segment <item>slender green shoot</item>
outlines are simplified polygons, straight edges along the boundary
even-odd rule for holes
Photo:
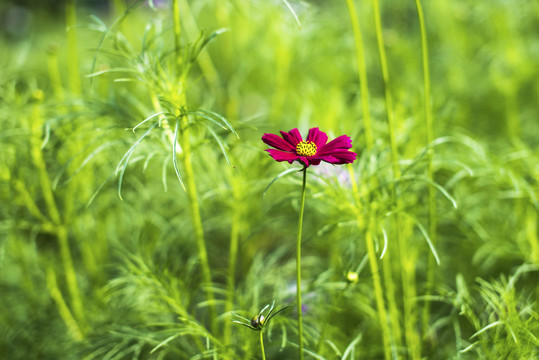
[[[70,0],[66,2],[66,28],[69,58],[68,65],[68,75],[70,90],[74,95],[81,95],[81,86],[78,56],[79,52],[77,48],[78,43],[76,29],[77,31],[76,6],[76,0]]]
[[[380,6],[378,0],[372,0],[376,35],[381,68],[383,81],[384,93],[384,97],[386,108],[387,123],[391,153],[391,162],[394,179],[400,179],[399,154],[396,139],[396,127],[390,83],[388,67],[381,21]],[[386,279],[390,314],[392,325],[393,339],[398,348],[401,343],[401,336],[399,320],[401,311],[398,310],[396,302],[395,291],[393,287],[392,275],[388,268],[384,272]],[[407,247],[400,235],[401,223],[397,212],[394,219],[394,225],[396,229],[395,237],[399,253],[401,270],[407,258]],[[409,303],[413,297],[409,292],[409,287],[406,280],[407,274],[402,274],[402,281],[404,294],[403,299],[405,310],[410,309]],[[400,198],[397,193],[396,185],[392,183],[391,188],[396,207],[399,207]],[[413,327],[408,320],[409,318],[405,316],[405,334],[412,336],[411,332]]]
[[[356,56],[359,80],[362,110],[363,114],[363,119],[365,131],[365,142],[367,151],[371,150],[373,146],[373,139],[371,119],[370,114],[369,95],[367,73],[367,69],[365,64],[365,60],[363,40],[360,23],[353,0],[346,0],[353,30],[356,50]]]
[[[427,161],[427,178],[434,184],[434,167],[433,158],[434,156],[432,144],[434,140],[434,130],[431,106],[431,88],[427,34],[421,0],[416,0],[415,2],[418,16],[421,36],[422,59],[424,87],[424,113],[426,125]],[[436,193],[434,187],[428,187],[428,233],[433,248],[437,243]],[[431,257],[428,258],[426,274],[427,274],[427,292],[426,297],[430,294],[434,280],[435,271],[434,270],[434,264]],[[426,302],[423,311],[423,331],[425,332],[428,327],[430,316],[430,302]]]
[[[297,309],[297,313],[298,333],[299,339],[298,344],[300,360],[304,360],[303,346],[303,324],[301,286],[301,247],[302,233],[304,210],[305,206],[306,188],[306,180],[307,168],[304,168],[303,173],[301,201],[299,217],[298,223],[298,227],[296,247],[296,287]]]
[[[259,331],[260,345],[261,349],[262,357],[263,360],[266,360],[266,357],[264,344],[263,335],[263,331]]]

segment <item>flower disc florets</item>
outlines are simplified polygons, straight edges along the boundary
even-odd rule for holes
[[[275,161],[287,161],[290,163],[297,161],[301,162],[306,168],[312,165],[319,165],[321,161],[333,164],[346,164],[351,163],[356,159],[357,154],[349,150],[352,146],[350,137],[343,135],[329,142],[327,134],[321,131],[317,127],[310,129],[306,140],[303,140],[302,136],[297,128],[288,132],[280,131],[281,136],[274,134],[264,134],[262,138],[263,142],[274,148],[266,150]]]
[[[296,153],[300,156],[313,156],[315,155],[317,151],[317,147],[315,143],[311,141],[301,141],[297,144],[296,149]]]

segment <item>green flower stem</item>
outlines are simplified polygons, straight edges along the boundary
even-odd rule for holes
[[[234,302],[235,276],[235,271],[236,267],[241,223],[242,219],[241,183],[234,174],[230,175],[233,199],[230,238],[229,265],[227,283],[227,294],[225,308],[225,313],[228,313],[232,311]],[[225,344],[231,344],[231,322],[227,321],[225,324],[224,332]]]
[[[219,77],[219,74],[212,60],[208,51],[204,50],[196,58],[197,63],[204,77],[208,84],[209,88],[217,90],[221,87],[221,81]],[[194,34],[200,32],[199,27],[191,9],[191,6],[187,0],[181,0],[179,5],[183,9],[182,14],[183,26],[186,34]]]
[[[262,354],[262,359],[265,360],[266,360],[265,350],[263,338],[263,332],[259,330],[260,342]]]
[[[427,176],[430,181],[434,183],[433,149],[431,145],[434,139],[434,135],[432,113],[431,109],[430,78],[427,37],[426,29],[422,7],[420,0],[415,0],[419,21],[421,36],[422,54],[424,89],[424,106],[426,126],[427,160]],[[429,221],[429,236],[433,245],[436,246],[437,240],[436,195],[436,189],[431,186],[428,187]],[[434,257],[428,255],[427,271],[426,269],[427,279],[427,290],[426,297],[430,295],[431,287],[434,282]],[[423,311],[423,331],[427,330],[430,316],[430,302],[426,301]]]
[[[369,98],[367,72],[364,56],[364,49],[360,24],[354,3],[354,0],[346,0],[354,35],[359,79],[363,117],[365,135],[366,149],[371,150],[373,146],[373,142],[372,127],[369,108]]]
[[[182,57],[180,56],[181,44],[181,30],[180,11],[179,0],[173,0],[172,5],[172,12],[174,28],[174,45],[176,57],[176,76],[179,78],[182,71]]]
[[[390,81],[382,29],[379,0],[372,0],[376,34],[384,87],[384,94],[386,107],[388,131],[391,151],[391,158],[394,182],[392,182],[392,191],[395,202],[395,206],[397,209],[401,208],[396,183],[401,176],[399,164],[399,157],[395,131],[396,124],[393,107],[393,103],[390,86]],[[405,264],[408,260],[406,239],[400,235],[402,222],[399,214],[397,212],[394,217],[395,239],[399,253],[401,280],[403,290],[404,316],[404,325],[406,341],[410,349],[414,349],[417,338],[412,320],[415,316],[408,316],[407,310],[413,310],[409,303],[415,298],[407,281],[412,277],[408,273],[410,270]],[[390,317],[393,321],[392,326],[394,340],[397,348],[401,346],[400,322],[399,321],[401,312],[397,309],[395,291],[389,287],[393,282],[387,282],[388,298]],[[383,275],[387,278],[392,277],[392,273],[386,268]],[[413,354],[411,358],[416,358]]]
[[[66,4],[66,24],[68,56],[67,68],[70,91],[76,95],[81,95],[81,84],[79,68],[78,54],[76,29],[77,25],[76,20],[76,0],[69,0]]]
[[[354,195],[356,203],[356,214],[360,230],[365,232],[365,239],[369,261],[370,269],[373,279],[374,291],[380,325],[382,330],[382,336],[385,358],[387,360],[391,360],[391,349],[390,345],[391,329],[387,317],[387,313],[383,293],[382,281],[380,275],[378,260],[375,247],[373,235],[373,229],[375,229],[375,225],[376,203],[367,201],[366,205],[368,214],[368,221],[366,225],[360,209],[361,203],[360,189],[358,188],[353,169],[350,164],[348,168],[350,176]]]
[[[48,50],[47,59],[48,70],[50,82],[54,95],[56,100],[60,102],[64,99],[64,91],[61,78],[60,71],[58,65],[58,49],[54,46],[50,46]]]
[[[208,259],[203,226],[200,211],[199,199],[198,199],[192,161],[192,152],[189,134],[190,130],[186,120],[180,127],[181,134],[180,143],[182,150],[182,157],[184,168],[185,189],[187,193],[192,224],[200,262],[201,263],[203,280],[206,291],[206,296],[209,307],[209,315],[212,332],[215,333],[216,329],[216,314],[214,293],[212,289],[211,272]],[[178,0],[173,0],[172,5],[174,33],[174,42],[176,58],[176,76],[178,80],[178,87],[172,95],[173,103],[177,104],[176,116],[181,116],[180,109],[186,108],[185,80],[186,72],[182,71],[183,59],[181,56],[181,29],[180,6]],[[164,121],[163,125],[168,138],[176,149],[176,143],[168,121]],[[154,100],[154,107],[159,110],[161,109],[156,97],[152,97]]]
[[[527,238],[530,246],[530,250],[529,261],[536,265],[539,265],[539,243],[537,227],[538,213],[535,207],[528,206],[526,210],[526,221],[525,219],[526,227],[526,232]]]
[[[216,318],[215,304],[213,291],[211,287],[211,272],[208,259],[199,203],[194,176],[191,154],[192,151],[189,136],[189,128],[187,125],[183,131],[181,143],[183,147],[183,159],[186,189],[189,202],[189,208],[200,262],[202,268],[204,284],[206,288],[207,300],[209,304],[209,312],[212,331],[215,330]]]
[[[71,304],[75,318],[80,322],[78,329],[84,324],[84,310],[78,285],[76,275],[69,244],[69,238],[67,229],[63,223],[52,189],[52,185],[46,166],[41,145],[43,120],[40,110],[40,105],[36,104],[32,109],[29,121],[31,128],[31,152],[33,161],[38,171],[38,176],[44,201],[53,231],[57,238],[60,251],[60,255],[65,274],[67,287],[71,298]],[[61,307],[59,312],[63,312]]]
[[[296,271],[297,293],[297,302],[298,324],[299,348],[300,360],[304,360],[303,347],[303,320],[302,311],[301,288],[301,246],[302,232],[304,209],[305,205],[306,187],[306,178],[307,170],[306,166],[303,170],[303,177],[302,190],[300,210],[298,224],[298,230],[296,246]]]
[[[59,313],[64,322],[70,331],[74,339],[78,341],[83,340],[84,337],[77,323],[67,305],[60,290],[57,285],[56,276],[53,269],[49,267],[46,272],[46,278],[47,286],[52,298],[56,302]]]

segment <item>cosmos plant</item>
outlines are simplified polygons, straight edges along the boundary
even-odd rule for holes
[[[299,339],[298,344],[300,359],[304,360],[303,347],[303,329],[302,310],[301,287],[301,242],[304,210],[305,206],[306,180],[307,168],[312,165],[314,166],[318,165],[323,161],[335,165],[350,164],[356,159],[357,154],[349,150],[352,146],[351,138],[346,135],[342,135],[329,142],[327,134],[315,127],[309,130],[306,141],[303,139],[298,129],[294,128],[288,132],[280,131],[281,137],[275,134],[264,134],[261,141],[274,148],[266,150],[273,159],[279,162],[287,161],[291,164],[296,161],[302,164],[303,179],[302,186],[301,201],[298,225],[296,248],[296,288],[298,323],[298,335]]]
[[[239,315],[235,314],[241,321],[235,320],[233,322],[247,327],[254,331],[259,332],[260,339],[260,343],[262,355],[262,359],[265,360],[266,359],[264,343],[263,338],[263,330],[265,326],[269,324],[270,320],[279,313],[288,308],[289,307],[285,307],[275,311],[275,300],[271,306],[268,304],[255,316],[250,320]],[[270,308],[266,313],[269,306]]]

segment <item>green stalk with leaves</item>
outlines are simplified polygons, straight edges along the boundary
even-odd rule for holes
[[[65,316],[64,319],[75,319],[76,323],[70,320],[67,324],[69,328],[73,330],[75,338],[82,338],[85,321],[84,309],[70,247],[69,240],[69,232],[61,216],[52,186],[43,153],[42,142],[43,132],[42,134],[43,119],[41,109],[40,98],[37,103],[32,105],[32,109],[28,122],[31,132],[31,152],[33,161],[37,171],[41,191],[47,211],[47,216],[52,227],[52,232],[56,235],[65,277],[70,298],[71,310],[75,316]],[[56,301],[59,306],[59,311],[63,314],[67,314],[68,308],[65,303]],[[56,299],[60,299],[61,291],[53,291]],[[37,96],[41,97],[42,93],[38,90]]]

